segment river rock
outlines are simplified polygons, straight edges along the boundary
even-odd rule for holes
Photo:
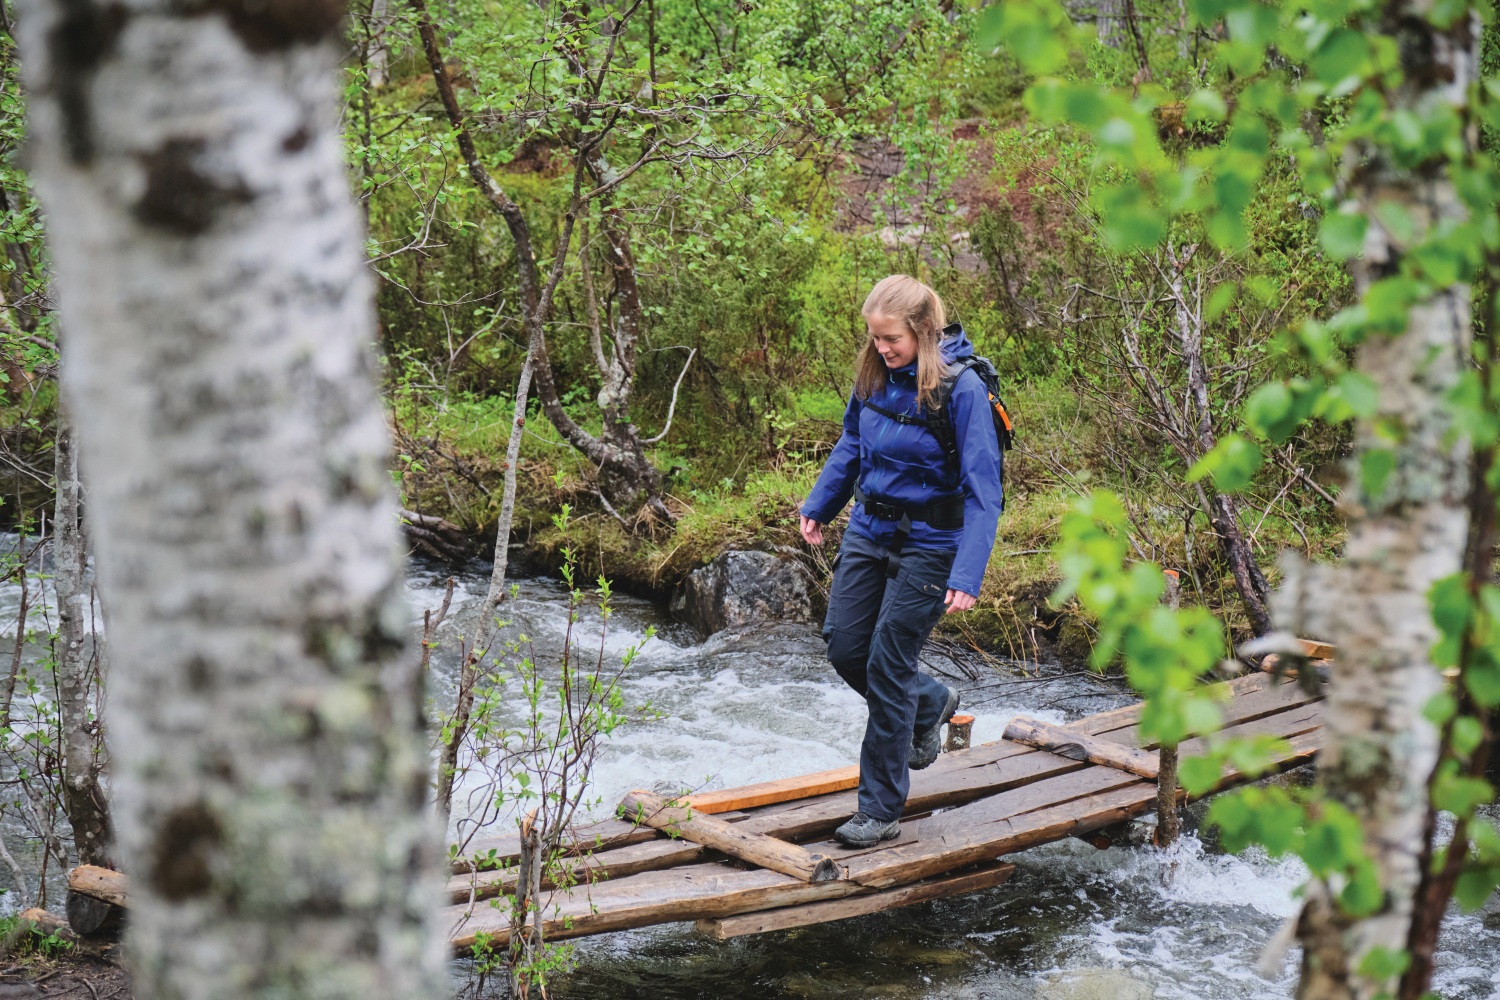
[[[1050,975],[1046,982],[1037,985],[1037,1000],[1152,1000],[1155,996],[1155,988],[1122,970],[1099,968],[1084,968]]]
[[[795,559],[767,552],[731,550],[723,553],[707,565],[692,572],[674,597],[671,607],[673,613],[687,620],[706,635],[758,622],[777,621],[811,621],[812,609],[806,570]]]

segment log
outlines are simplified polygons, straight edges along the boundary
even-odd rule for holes
[[[976,891],[1002,884],[1014,874],[1015,866],[1009,863],[991,862],[973,869],[881,892],[720,918],[699,919],[695,925],[699,931],[717,940],[823,923]]]
[[[69,871],[68,886],[71,891],[125,908],[127,904],[128,878],[122,873],[93,865],[81,865]]]
[[[26,929],[44,936],[54,934],[71,939],[71,932],[64,918],[44,909],[34,907],[23,910],[18,916],[18,921],[23,925],[29,925]]]
[[[70,890],[67,895],[65,908],[69,925],[74,932],[83,937],[117,937],[123,925],[124,910],[118,906],[100,899]]]
[[[401,514],[403,528],[408,539],[415,547],[440,560],[452,562],[462,562],[472,554],[473,544],[467,532],[461,527],[440,517],[404,510]]]
[[[1003,735],[1004,739],[1038,748],[1075,760],[1103,765],[1154,780],[1159,772],[1158,755],[1025,717],[1017,717],[1010,722]]]
[[[624,817],[692,842],[713,848],[740,860],[812,883],[833,881],[842,877],[843,869],[825,854],[814,854],[801,847],[763,834],[751,832],[708,815],[697,814],[691,809],[666,800],[651,792],[638,790],[627,793],[619,808]]]
[[[33,935],[44,938],[54,935],[70,944],[77,944],[79,939],[61,916],[40,908],[24,909],[18,916],[17,922],[0,942],[0,953],[8,956],[29,950],[34,943]]]
[[[972,728],[975,718],[971,715],[955,715],[949,720],[947,734],[943,749],[947,752],[951,752],[968,749],[971,745],[972,737]]]

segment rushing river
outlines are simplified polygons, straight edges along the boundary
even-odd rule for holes
[[[1297,909],[1294,893],[1306,876],[1300,861],[1272,859],[1255,850],[1233,856],[1192,832],[1170,853],[1121,847],[1102,852],[1072,839],[1015,856],[1019,871],[1008,883],[974,894],[813,927],[718,942],[697,935],[691,924],[671,924],[577,941],[576,969],[556,985],[554,996],[593,1000],[744,997],[831,1000],[918,998],[1093,1000],[1246,1000],[1292,996],[1299,953],[1293,950],[1270,979],[1256,971],[1264,945]],[[718,788],[837,767],[854,762],[863,729],[863,705],[828,668],[813,625],[772,625],[700,640],[649,603],[617,595],[605,642],[606,655],[618,655],[656,628],[623,683],[627,704],[651,704],[663,717],[619,730],[601,753],[592,783],[604,811],[630,789],[664,782],[671,787]],[[1010,716],[1023,713],[1058,723],[1130,702],[1121,688],[1087,675],[1025,677],[1007,667],[962,683],[965,710],[976,714],[975,741],[997,740]],[[1493,899],[1478,914],[1452,914],[1445,929],[1436,988],[1448,1000],[1500,1000],[1500,905]],[[567,622],[565,592],[554,580],[528,579],[507,612],[512,628],[533,638],[539,663],[557,654]],[[455,613],[441,634],[449,640],[472,628],[483,576],[459,578]],[[411,574],[412,603],[420,610],[440,603],[442,574],[419,565]],[[440,705],[451,700],[455,655],[447,648],[437,656]],[[585,615],[578,632],[597,649],[597,617]],[[963,676],[957,664],[935,657],[929,667]],[[1194,831],[1203,809],[1193,808],[1187,825]]]
[[[672,924],[576,941],[576,969],[555,984],[552,996],[574,1000],[667,1000],[677,998],[1032,1000],[1218,1000],[1291,997],[1298,954],[1291,952],[1271,979],[1256,972],[1263,946],[1297,907],[1294,894],[1306,875],[1300,864],[1251,851],[1234,857],[1191,832],[1171,853],[1118,847],[1102,853],[1078,840],[1045,846],[1016,856],[1018,873],[1002,886],[969,895],[813,927],[717,942],[697,936],[691,924]],[[606,743],[592,776],[600,816],[628,790],[661,782],[671,787],[718,788],[843,766],[856,760],[864,706],[828,669],[814,626],[782,623],[700,640],[650,602],[617,595],[603,647],[611,659],[645,642],[623,685],[628,706],[652,705],[660,717],[625,725]],[[1118,684],[1056,668],[985,667],[976,682],[956,663],[934,656],[928,667],[962,677],[965,710],[976,714],[975,740],[997,740],[1010,716],[1022,713],[1059,723],[1131,701]],[[1500,904],[1493,898],[1479,913],[1449,917],[1438,962],[1437,991],[1448,1000],[1500,1000]],[[556,580],[525,579],[506,613],[511,635],[527,634],[538,663],[555,663],[567,625],[566,593]],[[486,578],[477,566],[457,578],[453,612],[439,632],[431,695],[437,710],[452,704],[460,635],[471,634]],[[444,571],[417,563],[408,576],[414,616],[441,603]],[[42,855],[6,809],[5,842],[22,868],[34,873]],[[0,635],[13,635],[19,591],[10,583],[0,585]],[[581,647],[598,651],[598,614],[586,611],[576,631]],[[61,901],[61,867],[53,864],[48,877],[51,906]],[[467,962],[454,964],[454,986],[471,985]],[[54,615],[47,597],[31,594],[32,603]],[[12,913],[16,894],[8,892],[0,903]],[[0,869],[0,889],[11,885],[10,873]],[[483,995],[503,996],[492,980]],[[1203,810],[1189,812],[1190,831]]]

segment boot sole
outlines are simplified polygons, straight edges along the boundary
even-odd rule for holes
[[[857,841],[846,839],[835,834],[835,838],[842,846],[852,849],[864,849],[873,847],[885,841],[896,839],[900,834],[899,827],[887,836],[881,836],[873,840],[863,841]]]

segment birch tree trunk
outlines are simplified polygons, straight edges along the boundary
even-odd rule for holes
[[[386,38],[388,26],[390,0],[371,0],[369,16],[373,31],[378,33],[378,42],[369,54],[368,85],[377,89],[385,86],[389,81],[390,46]]]
[[[1123,0],[1098,0],[1096,7],[1096,33],[1101,44],[1111,48],[1119,48],[1122,29]]]
[[[367,347],[374,329],[370,284],[336,128],[335,43],[344,10],[331,0],[298,3],[28,0],[21,9],[36,180],[48,214],[63,320],[70,338],[64,384],[88,475],[99,587],[110,615],[113,779],[119,858],[133,880],[130,939],[136,995],[161,1000],[287,996],[405,1000],[437,996],[443,947],[432,923],[437,899],[420,692],[403,593],[396,507],[386,466],[388,443]]]
[[[90,696],[93,692],[96,658],[89,655],[90,589],[86,580],[87,549],[80,507],[81,491],[77,451],[65,409],[59,415],[56,443],[56,503],[54,519],[54,584],[57,597],[59,630],[56,670],[65,773],[63,791],[65,808],[73,833],[79,863],[111,867],[112,820],[100,778],[103,770],[102,747],[99,731],[103,721],[90,716]]]
[[[1342,567],[1310,574],[1302,593],[1312,620],[1326,624],[1338,651],[1328,692],[1319,775],[1324,792],[1356,815],[1386,896],[1380,911],[1358,920],[1339,908],[1333,886],[1312,882],[1297,930],[1305,952],[1299,998],[1311,1000],[1394,996],[1396,979],[1360,974],[1362,958],[1378,947],[1400,954],[1406,947],[1423,847],[1428,781],[1438,754],[1439,734],[1421,711],[1443,684],[1428,655],[1437,638],[1427,598],[1434,581],[1460,571],[1467,535],[1468,443],[1455,437],[1443,399],[1470,358],[1470,295],[1468,286],[1455,284],[1411,310],[1407,328],[1397,336],[1371,334],[1359,348],[1357,366],[1378,384],[1379,414],[1357,425],[1357,450],[1392,449],[1395,468],[1373,496],[1355,475],[1348,495],[1349,533]],[[1374,209],[1381,202],[1398,202],[1417,222],[1419,232],[1464,215],[1445,171],[1406,172],[1368,149],[1349,190],[1370,225],[1363,256],[1353,268],[1360,292],[1398,269],[1402,249],[1383,228]],[[1416,4],[1390,4],[1385,21],[1401,25],[1403,71],[1408,82],[1392,102],[1421,114],[1442,102],[1462,102],[1475,71],[1473,23],[1464,18],[1446,32],[1431,27]],[[1399,444],[1376,432],[1377,420],[1401,429]]]
[[[1174,302],[1174,316],[1188,381],[1184,413],[1185,435],[1198,450],[1194,460],[1211,451],[1217,443],[1209,399],[1209,377],[1203,358],[1204,331],[1201,277],[1195,296],[1185,289],[1184,272],[1198,248],[1194,245],[1183,249],[1180,257],[1169,245],[1169,285]],[[1216,491],[1210,494],[1200,481],[1197,491],[1204,511],[1214,529],[1256,636],[1271,632],[1272,624],[1267,602],[1270,588],[1240,527],[1240,504],[1233,495]]]

